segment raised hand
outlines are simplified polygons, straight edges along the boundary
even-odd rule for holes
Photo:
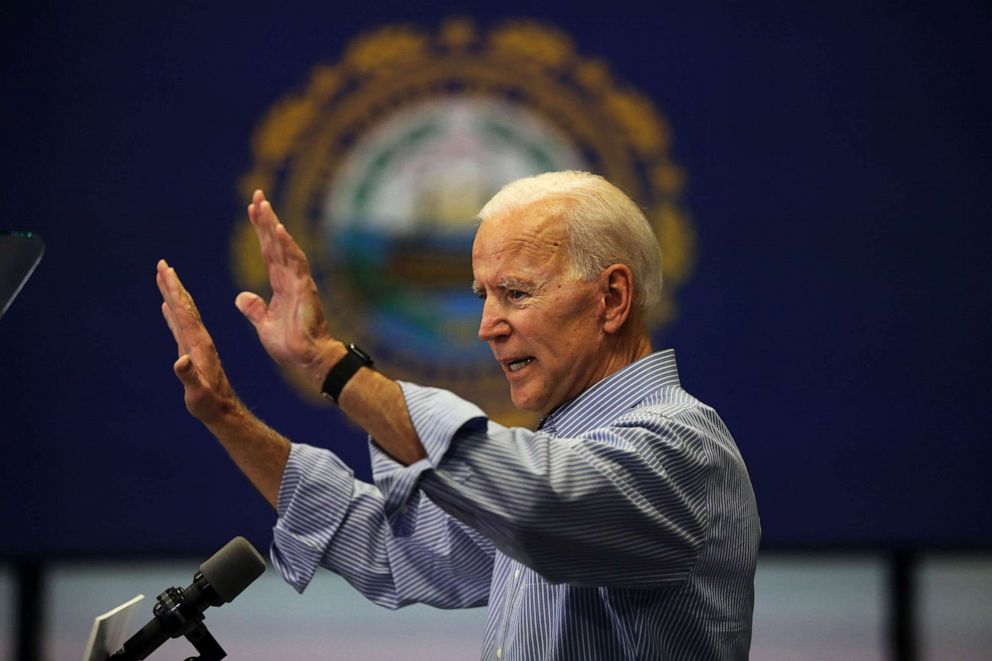
[[[275,508],[283,473],[290,451],[290,442],[252,415],[236,396],[223,370],[214,344],[202,321],[191,295],[183,286],[176,273],[163,259],[157,263],[156,281],[163,298],[161,309],[177,343],[179,357],[174,365],[174,371],[184,387],[186,407],[192,415],[201,420],[216,437],[240,469],[271,505]]]
[[[186,407],[192,415],[209,425],[241,405],[226,377],[214,344],[202,321],[192,297],[182,284],[175,271],[163,260],[158,260],[156,281],[163,298],[162,313],[177,343],[179,357],[174,365],[174,372],[184,386]]]
[[[256,190],[248,207],[248,214],[258,238],[262,257],[269,275],[272,296],[268,304],[255,293],[243,292],[238,295],[235,302],[238,308],[253,324],[266,351],[281,366],[292,371],[314,385],[319,387],[333,358],[340,358],[341,345],[332,338],[329,332],[306,256],[281,223],[261,190]]]
[[[236,305],[255,327],[263,346],[277,363],[295,373],[318,391],[330,368],[347,353],[344,345],[331,336],[322,310],[308,262],[303,252],[280,222],[260,189],[253,194],[248,213],[259,240],[263,260],[267,268],[273,295],[267,305],[256,293],[242,292],[236,297]],[[385,451],[400,462],[408,465],[425,457],[426,453],[413,427],[399,384],[374,370],[362,369],[354,376],[338,401],[342,410],[373,436]],[[266,447],[279,448],[274,442]]]

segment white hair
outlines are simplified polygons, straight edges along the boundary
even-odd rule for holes
[[[567,240],[567,256],[571,275],[583,281],[593,280],[611,264],[624,264],[630,268],[634,281],[635,304],[643,310],[659,302],[662,287],[661,250],[653,230],[639,207],[618,188],[599,175],[578,171],[563,171],[546,173],[513,181],[505,186],[487,202],[478,215],[482,221],[541,202],[561,202]]]

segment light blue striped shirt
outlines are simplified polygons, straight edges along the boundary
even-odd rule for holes
[[[339,573],[373,602],[393,609],[416,601],[446,608],[490,605],[481,658],[513,661],[597,659],[747,659],[750,644],[754,573],[760,529],[755,500],[745,466],[732,437],[716,413],[680,387],[673,350],[653,353],[606,378],[548,415],[537,432],[494,424],[475,406],[446,391],[401,383],[411,418],[429,457],[406,468],[371,445],[374,485],[355,480],[350,469],[329,451],[294,444],[279,493],[271,560],[283,577],[301,592],[320,565]]]

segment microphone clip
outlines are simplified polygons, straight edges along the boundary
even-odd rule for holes
[[[201,610],[185,608],[185,591],[179,587],[169,587],[158,596],[152,613],[175,638],[183,634],[201,656],[189,657],[184,661],[218,661],[226,657],[226,653],[209,631],[203,621],[205,616]],[[193,584],[199,587],[203,578],[198,571]]]

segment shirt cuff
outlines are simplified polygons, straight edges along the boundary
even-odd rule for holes
[[[284,473],[277,500],[277,517],[270,554],[273,565],[284,579],[299,592],[303,592],[315,573],[316,568],[331,540],[344,518],[353,494],[354,480],[352,471],[328,450],[293,443]]]
[[[370,443],[370,449],[374,481],[384,498],[384,511],[394,536],[406,536],[413,529],[407,515],[417,495],[416,486],[420,476],[426,470],[437,468],[448,449],[454,436],[467,425],[476,421],[483,425],[487,423],[486,416],[481,409],[447,391],[399,381],[400,386],[415,430],[428,456],[407,467],[394,460],[374,443]]]

